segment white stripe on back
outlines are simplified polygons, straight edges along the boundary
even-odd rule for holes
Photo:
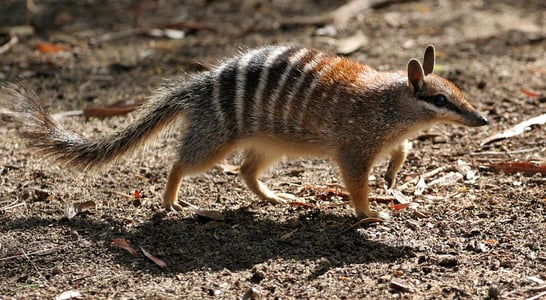
[[[325,73],[326,73],[334,67],[341,61],[341,57],[336,57],[330,60],[316,75],[313,81],[307,88],[305,92],[305,96],[300,105],[299,110],[299,114],[295,123],[296,124],[301,126],[304,122],[305,114],[308,105],[311,99],[311,95],[313,94],[314,90]]]
[[[294,98],[300,89],[306,78],[309,72],[310,72],[317,66],[320,61],[320,59],[323,55],[323,53],[319,52],[303,67],[303,71],[300,77],[298,78],[296,83],[293,88],[287,96],[287,100],[285,106],[286,106],[283,112],[283,124],[288,124],[288,119],[293,108],[293,104]],[[289,130],[289,126],[285,126],[285,130]]]
[[[275,107],[279,96],[284,88],[289,76],[293,69],[297,66],[300,61],[309,51],[308,49],[302,48],[293,55],[288,58],[289,62],[288,66],[284,71],[280,78],[276,88],[268,101],[268,105],[266,109],[267,119],[267,124],[272,124],[275,116]]]
[[[236,79],[235,96],[234,103],[236,111],[236,115],[238,127],[238,132],[242,132],[244,125],[244,115],[245,101],[244,97],[246,88],[246,78],[248,70],[248,64],[253,57],[261,52],[267,50],[264,48],[254,50],[243,55],[240,59],[237,66]]]
[[[223,112],[221,105],[221,93],[220,95],[221,87],[221,75],[226,66],[226,62],[218,67],[214,70],[215,80],[213,86],[213,100],[212,102],[214,111],[218,119],[219,124],[219,128],[221,128],[225,130],[226,126],[226,117]]]
[[[271,51],[266,59],[263,64],[263,69],[260,75],[259,84],[255,94],[255,98],[252,116],[258,121],[253,124],[253,130],[259,129],[260,123],[259,118],[263,117],[264,109],[263,111],[264,93],[266,88],[271,66],[275,60],[289,49],[288,47],[279,47]]]

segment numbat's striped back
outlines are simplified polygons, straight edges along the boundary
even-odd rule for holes
[[[269,133],[286,133],[305,130],[306,117],[308,107],[311,101],[319,101],[332,100],[341,89],[352,86],[364,72],[376,71],[365,65],[313,49],[294,47],[272,46],[249,51],[227,61],[211,71],[213,81],[213,110],[221,128],[236,136],[243,136],[258,132]],[[332,89],[332,83],[338,85],[339,89]]]

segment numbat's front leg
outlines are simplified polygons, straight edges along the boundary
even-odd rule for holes
[[[368,195],[370,189],[368,183],[368,178],[371,168],[371,161],[374,159],[367,159],[356,156],[352,152],[348,151],[341,154],[338,163],[345,184],[350,196],[356,214],[358,218],[368,217],[388,219],[389,215],[386,213],[372,210],[370,207]],[[374,157],[371,154],[370,157]]]
[[[396,181],[397,174],[401,168],[407,157],[409,151],[411,147],[411,145],[408,140],[405,140],[400,144],[391,152],[391,156],[387,170],[384,177],[387,183],[387,188],[394,188]]]

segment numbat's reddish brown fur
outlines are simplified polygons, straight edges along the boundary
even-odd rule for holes
[[[258,180],[260,173],[283,156],[320,156],[329,157],[338,164],[357,215],[375,217],[384,216],[370,209],[368,199],[368,176],[373,163],[382,154],[391,154],[391,159],[385,178],[389,186],[394,186],[396,175],[404,161],[408,150],[406,139],[419,130],[437,122],[452,122],[470,126],[483,126],[488,121],[466,101],[461,91],[446,79],[432,73],[434,65],[434,48],[430,46],[426,48],[423,65],[414,58],[409,61],[407,72],[379,72],[369,66],[317,50],[295,47],[271,46],[246,52],[223,63],[209,71],[192,76],[183,82],[174,83],[158,91],[136,115],[138,119],[122,131],[96,140],[90,140],[64,129],[51,118],[46,109],[33,92],[13,86],[9,89],[20,101],[20,110],[29,128],[24,135],[32,146],[62,162],[84,169],[97,169],[115,160],[127,152],[141,146],[171,123],[179,124],[183,134],[178,148],[179,152],[170,172],[162,204],[166,209],[182,210],[176,199],[182,179],[186,176],[207,170],[229,153],[238,148],[245,149],[245,159],[240,169],[240,174],[247,185],[260,199],[276,203],[291,199],[291,195],[274,193]]]

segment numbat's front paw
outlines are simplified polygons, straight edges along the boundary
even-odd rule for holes
[[[175,211],[176,212],[180,212],[184,210],[183,206],[176,202],[172,203],[163,203],[163,206],[167,212]]]

